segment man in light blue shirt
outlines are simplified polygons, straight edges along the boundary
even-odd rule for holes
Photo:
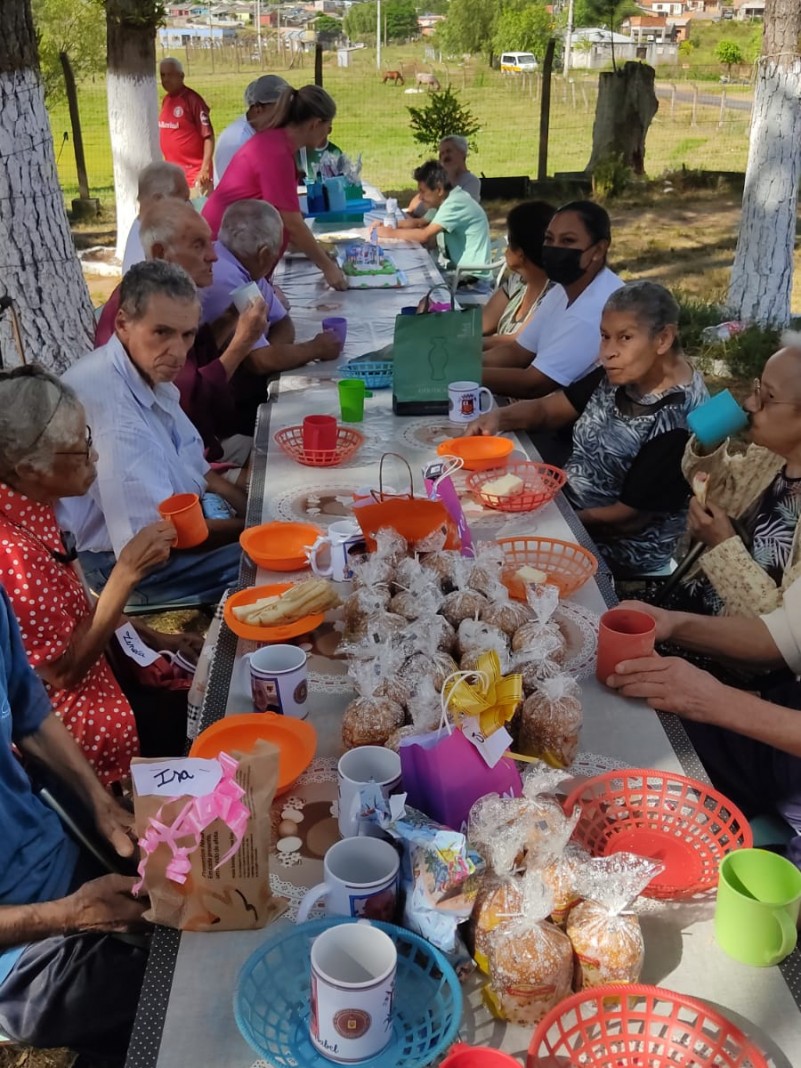
[[[122,1064],[130,1034],[147,956],[144,946],[120,940],[107,932],[122,931],[138,923],[147,904],[131,898],[134,879],[116,874],[92,879],[88,859],[66,834],[57,815],[40,800],[12,745],[37,765],[54,773],[88,807],[99,834],[122,857],[131,858],[134,846],[128,834],[132,819],[102,786],[72,737],[52,710],[42,683],[31,669],[5,591],[0,587],[0,876],[0,1030],[14,1040],[39,1047],[64,1047]]]
[[[152,573],[137,587],[136,598],[143,604],[187,600],[218,601],[225,588],[237,582],[240,556],[238,541],[246,505],[246,493],[209,468],[199,434],[181,408],[175,380],[183,367],[197,331],[200,309],[195,285],[182,268],[162,261],[151,261],[134,266],[123,279],[115,334],[107,344],[77,361],[63,376],[82,402],[98,456],[98,478],[84,497],[63,499],[60,506],[60,520],[74,533],[86,576],[93,589],[102,589],[121,549],[141,528],[158,519],[158,503],[177,493],[213,494],[229,504],[232,517],[208,519],[209,536],[197,550],[173,551],[167,564]]]

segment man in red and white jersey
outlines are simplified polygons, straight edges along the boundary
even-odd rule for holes
[[[163,100],[159,121],[160,146],[164,160],[178,165],[184,170],[190,190],[195,193],[195,186],[202,195],[210,191],[212,184],[212,162],[215,142],[214,133],[209,117],[209,109],[201,95],[184,85],[184,73],[181,63],[173,58],[166,58],[160,62],[160,79],[166,94]]]

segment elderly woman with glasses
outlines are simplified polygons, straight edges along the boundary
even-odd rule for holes
[[[162,521],[143,528],[123,549],[107,583],[96,602],[90,604],[70,537],[60,530],[55,510],[60,498],[82,496],[96,478],[96,455],[83,407],[70,387],[40,368],[26,367],[0,374],[0,584],[5,588],[17,618],[29,662],[45,683],[54,708],[85,753],[104,786],[126,777],[131,758],[140,752],[136,716],[106,657],[106,649],[124,620],[122,612],[132,590],[143,577],[167,559],[174,536],[173,525]],[[183,639],[136,627],[144,641],[158,649],[176,650],[184,644]],[[176,755],[153,751],[149,755]]]
[[[801,574],[801,350],[801,334],[787,332],[782,339],[783,347],[770,357],[743,406],[749,417],[749,447],[743,452],[732,452],[728,441],[707,455],[694,437],[688,443],[683,463],[684,473],[691,485],[700,473],[707,475],[705,494],[699,492],[690,504],[688,527],[690,538],[707,546],[696,569],[676,591],[670,606],[711,615],[736,615],[757,616],[780,607],[783,594]]]

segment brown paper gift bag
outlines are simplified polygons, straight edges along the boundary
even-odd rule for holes
[[[269,742],[259,741],[251,753],[237,754],[235,759],[223,753],[218,759],[227,771],[217,789],[206,796],[194,797],[184,794],[172,797],[138,792],[134,781],[135,828],[143,852],[139,870],[144,879],[142,892],[151,899],[145,920],[190,931],[232,930],[262,928],[284,912],[288,902],[271,894],[269,879],[269,854],[271,843],[271,807],[278,779],[279,749]],[[157,760],[134,759],[132,765],[169,765],[169,782],[177,782],[192,764],[185,759]],[[220,816],[209,817],[226,809],[234,826],[238,815],[241,841],[236,849],[237,836]],[[197,833],[175,836],[173,830],[193,822],[198,826],[208,825]],[[168,843],[170,839],[180,848],[175,854]],[[233,782],[243,789],[241,797]]]

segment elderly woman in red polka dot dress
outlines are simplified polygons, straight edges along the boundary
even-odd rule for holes
[[[131,591],[145,575],[167,560],[174,534],[171,524],[161,521],[144,528],[126,545],[102,593],[92,608],[70,541],[59,529],[55,508],[60,497],[84,495],[96,476],[96,458],[83,408],[72,390],[41,368],[27,367],[0,374],[0,583],[5,588],[18,620],[29,661],[45,683],[55,710],[76,739],[105,786],[127,776],[131,758],[140,752],[134,713],[107,660],[105,649],[123,620],[122,611]],[[176,648],[182,639],[142,629],[145,641],[153,640],[158,648]]]

